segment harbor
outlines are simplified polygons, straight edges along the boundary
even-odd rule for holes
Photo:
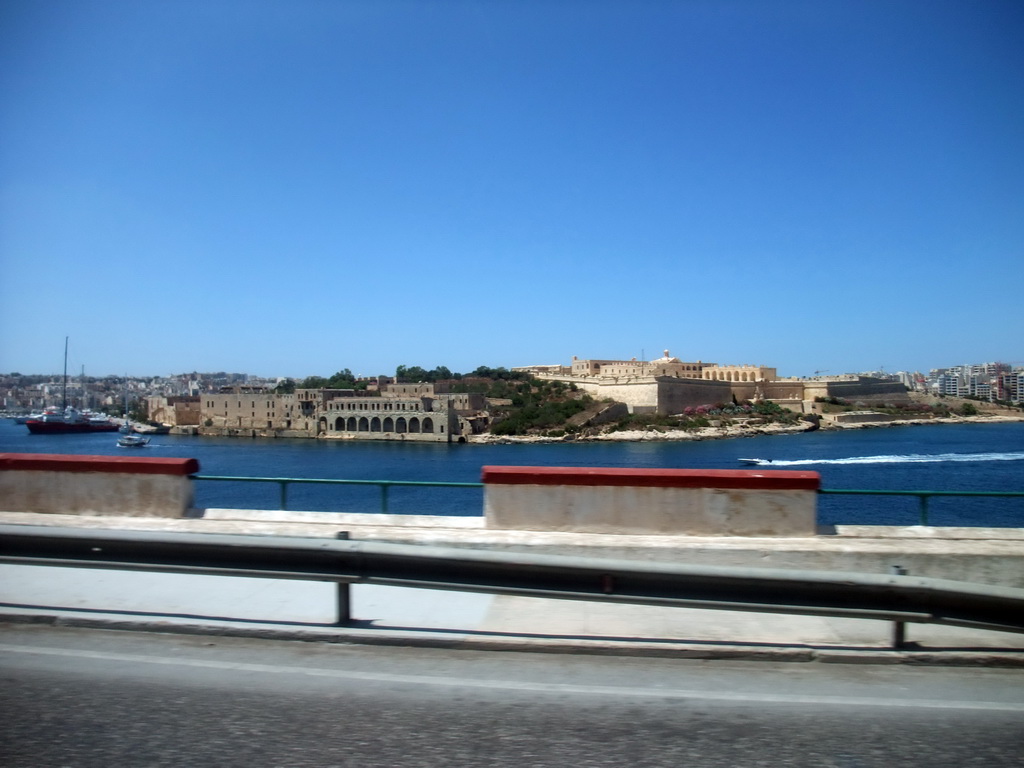
[[[823,489],[903,491],[1024,491],[1024,476],[1020,471],[1024,457],[1024,423],[964,423],[754,436],[735,440],[511,443],[507,444],[414,444],[287,439],[271,440],[154,435],[145,451],[150,456],[196,458],[202,475],[216,476],[464,483],[479,483],[483,465],[532,466],[723,469],[740,468],[739,458],[754,457],[820,472]],[[819,502],[819,522],[824,525],[916,525],[920,519],[918,499],[827,494]],[[930,523],[941,526],[1024,527],[1024,504],[1018,499],[934,498],[929,505]],[[389,492],[389,511],[401,514],[480,516],[483,502],[478,488],[398,487]],[[30,435],[23,426],[0,420],[0,452],[122,455],[113,435],[65,435],[49,437]],[[380,510],[380,489],[372,486],[325,486],[310,484],[289,488],[288,506],[292,510],[360,513]],[[239,482],[198,483],[196,505],[209,508],[280,509],[280,489],[273,483]]]

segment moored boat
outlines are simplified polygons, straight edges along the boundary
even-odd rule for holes
[[[53,406],[46,408],[43,413],[26,421],[25,424],[31,434],[69,434],[116,431],[118,427],[108,416],[90,411],[80,411],[67,404],[67,360],[68,340],[66,336],[65,342],[62,396],[63,406],[60,410]]]
[[[27,420],[25,424],[31,434],[58,434],[104,432],[110,432],[117,431],[118,426],[105,416],[98,414],[85,414],[73,408],[69,407],[62,412],[56,410],[45,413],[38,418]]]
[[[41,411],[43,412],[38,412],[12,417],[15,423],[19,425],[24,425],[29,421],[39,419],[48,411]],[[47,410],[53,410],[52,408]]]
[[[135,427],[134,431],[138,433],[151,435],[155,434],[162,435],[169,434],[171,429],[171,425],[152,422],[150,422],[145,425]]]

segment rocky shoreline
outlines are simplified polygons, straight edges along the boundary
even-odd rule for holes
[[[797,434],[816,430],[827,431],[840,431],[908,426],[943,424],[1009,423],[1024,422],[1024,415],[1020,416],[986,414],[974,416],[956,416],[921,419],[908,419],[874,422],[838,424],[822,420],[820,426],[810,422],[803,422],[794,425],[770,424],[751,426],[706,427],[696,430],[657,428],[618,431],[585,436],[567,435],[561,437],[476,435],[469,437],[468,443],[479,444],[556,443],[573,442],[598,442],[691,441],[753,437],[757,436]]]

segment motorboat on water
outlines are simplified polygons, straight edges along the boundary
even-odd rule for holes
[[[738,460],[741,464],[750,465],[767,465],[772,463],[772,459],[750,458],[739,458]]]
[[[138,447],[143,447],[147,446],[151,438],[136,434],[125,434],[118,438],[117,443],[118,446],[127,448]]]

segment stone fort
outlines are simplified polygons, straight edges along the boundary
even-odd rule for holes
[[[489,420],[488,400],[480,393],[450,393],[450,382],[405,384],[382,381],[378,387],[364,391],[347,389],[298,389],[292,394],[278,394],[261,387],[233,386],[216,393],[189,398],[148,397],[149,418],[206,435],[443,442],[464,442],[469,435],[485,431]],[[629,413],[679,414],[687,408],[735,401],[770,401],[798,413],[811,413],[815,398],[836,397],[870,404],[908,402],[907,390],[898,382],[858,376],[805,379],[779,378],[775,368],[757,365],[722,365],[700,361],[686,362],[671,356],[667,349],[662,357],[651,361],[578,359],[574,356],[569,366],[544,365],[513,368],[541,379],[570,383],[597,399],[624,403]]]
[[[574,356],[570,365],[544,365],[520,367],[512,370],[528,372],[541,379],[561,381],[574,384],[597,399],[608,399],[626,404],[630,413],[678,414],[688,407],[747,400],[756,401],[768,400],[797,413],[809,413],[816,398],[835,397],[867,403],[901,403],[909,400],[904,386],[898,382],[853,375],[807,379],[778,377],[776,368],[759,365],[721,365],[704,361],[685,362],[665,351],[662,357],[652,361],[580,359]]]

